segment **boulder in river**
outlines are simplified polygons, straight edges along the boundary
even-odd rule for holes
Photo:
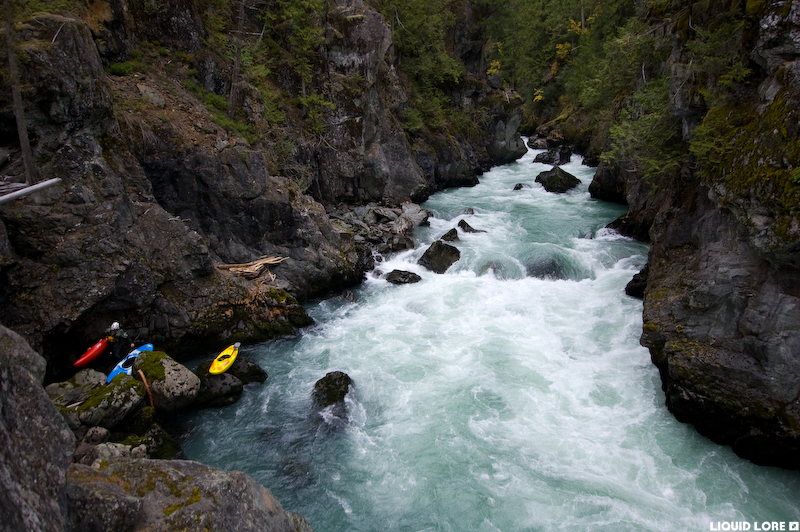
[[[394,270],[385,276],[385,280],[390,283],[398,285],[403,284],[408,284],[415,283],[421,281],[421,277],[415,273],[406,271],[398,270]]]
[[[266,381],[268,377],[267,372],[255,363],[242,357],[240,352],[240,355],[231,366],[226,373],[230,374],[239,379],[243,384],[258,383],[262,383]]]
[[[140,369],[144,373],[151,392],[154,405],[157,409],[167,411],[177,410],[188,406],[193,403],[200,388],[200,379],[187,368],[162,352],[155,351],[153,352],[145,352],[137,356],[133,371],[135,376]]]
[[[649,270],[647,264],[639,273],[635,274],[629,283],[625,286],[625,293],[630,296],[640,299],[644,299],[645,292]]]
[[[230,405],[238,401],[243,391],[243,382],[238,378],[230,373],[229,371],[221,374],[210,374],[208,370],[211,365],[212,361],[208,361],[201,364],[197,369],[197,375],[200,380],[200,388],[194,402],[194,406],[203,407],[218,407]]]
[[[555,167],[550,170],[541,173],[536,177],[535,181],[542,184],[548,192],[561,193],[567,192],[581,183],[579,179],[558,167]]]
[[[475,229],[469,225],[466,221],[462,219],[458,223],[458,227],[462,229],[464,232],[469,233],[486,233],[486,231],[485,230],[481,230]]]
[[[344,401],[345,396],[349,391],[352,380],[347,374],[340,371],[326,373],[326,376],[316,382],[313,393],[314,402],[320,407],[327,407]]]
[[[440,239],[440,240],[448,242],[458,241],[459,240],[458,233],[457,229],[453,228],[443,235]]]
[[[443,274],[454,263],[460,259],[460,251],[454,247],[437,240],[429,247],[418,261],[419,264],[436,273]]]
[[[562,147],[551,149],[546,152],[538,154],[534,159],[534,163],[542,163],[557,166],[569,163],[571,159],[572,151],[571,149],[562,146]]]

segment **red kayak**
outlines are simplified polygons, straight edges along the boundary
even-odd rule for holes
[[[106,336],[90,348],[74,363],[74,367],[79,368],[87,365],[96,358],[100,355],[106,350],[108,343]]]

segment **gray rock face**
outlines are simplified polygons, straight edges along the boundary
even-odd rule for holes
[[[454,247],[437,240],[428,248],[418,262],[421,265],[430,270],[440,274],[445,273],[450,266],[460,259],[460,251]]]
[[[311,527],[302,516],[285,511],[271,492],[243,473],[236,471],[222,471],[195,462],[139,459],[123,459],[111,460],[100,469],[73,463],[68,472],[70,518],[71,530],[94,530],[93,526],[109,526],[105,530],[147,529],[152,531],[201,530],[256,532],[313,532]]]
[[[559,167],[554,167],[553,169],[541,173],[536,177],[535,181],[542,184],[545,189],[549,192],[558,193],[564,193],[579,185],[581,181]]]
[[[65,472],[72,458],[75,441],[73,434],[41,386],[43,360],[16,334],[0,325],[0,445],[5,450],[0,455],[0,521],[5,530],[55,531],[64,529],[66,508],[63,504],[65,492]],[[23,364],[30,364],[31,371]]]
[[[155,408],[166,411],[178,410],[190,406],[195,399],[200,388],[200,379],[187,368],[162,352],[144,352],[138,356],[133,367],[134,376],[140,369],[147,379]]]
[[[736,164],[723,167],[722,175],[700,184],[695,176],[669,197],[656,193],[648,202],[656,211],[650,233],[652,240],[644,305],[643,345],[647,346],[662,378],[667,405],[679,420],[692,423],[700,433],[721,444],[730,445],[736,453],[757,463],[800,469],[800,292],[799,232],[797,215],[784,212],[775,190],[764,184],[770,180],[760,175],[763,160],[777,168],[785,164],[785,142],[774,142],[774,127],[769,125],[768,114],[780,113],[783,128],[796,129],[799,105],[797,67],[800,51],[796,45],[800,19],[797,5],[770,3],[761,22],[760,38],[751,56],[761,59],[774,72],[780,62],[784,72],[781,81],[765,73],[758,101],[742,103],[753,107],[759,127],[747,137],[748,148],[737,154]],[[691,115],[691,102],[682,96],[673,99],[681,117]],[[751,181],[750,171],[757,173],[756,185],[736,186],[736,173],[743,171]]]

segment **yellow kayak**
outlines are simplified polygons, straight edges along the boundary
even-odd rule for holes
[[[228,370],[235,360],[238,354],[240,343],[238,342],[233,345],[228,347],[219,354],[213,362],[209,370],[209,374],[221,374]]]

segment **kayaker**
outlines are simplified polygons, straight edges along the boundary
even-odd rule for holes
[[[108,342],[108,347],[107,351],[113,358],[115,364],[129,353],[133,347],[133,343],[129,338],[127,334],[120,326],[119,322],[113,322],[110,327],[106,330],[106,338]]]

